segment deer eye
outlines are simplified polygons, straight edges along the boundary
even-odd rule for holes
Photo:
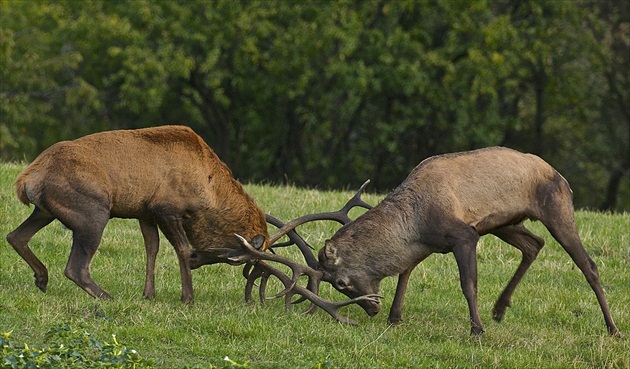
[[[336,284],[339,289],[345,289],[349,288],[349,284],[348,281],[342,278],[338,278],[340,279],[337,279]]]

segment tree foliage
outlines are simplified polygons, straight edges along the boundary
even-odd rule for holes
[[[1,95],[0,106],[0,159],[31,159],[50,144],[104,129],[145,127],[161,124],[187,124],[201,134],[242,180],[289,181],[302,185],[332,187],[354,186],[370,177],[378,190],[393,189],[419,161],[431,155],[500,144],[541,155],[572,182],[578,206],[630,210],[630,136],[629,93],[630,17],[627,2],[591,1],[487,1],[343,0],[331,2],[309,1],[39,1],[0,0]]]

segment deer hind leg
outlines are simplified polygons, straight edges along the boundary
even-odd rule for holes
[[[617,335],[619,332],[612,318],[606,299],[604,290],[601,284],[597,266],[587,253],[580,239],[575,220],[572,204],[569,201],[568,206],[561,203],[555,203],[556,207],[548,207],[550,215],[546,215],[542,221],[555,239],[559,242],[582,272],[595,294],[603,314],[608,331],[610,335]]]
[[[522,260],[517,269],[514,275],[499,297],[493,309],[493,319],[499,323],[502,319],[507,307],[511,306],[511,298],[517,286],[524,275],[537,256],[544,245],[544,240],[532,233],[521,224],[506,226],[492,231],[491,233],[518,249],[522,252]]]
[[[48,280],[48,271],[44,264],[37,258],[27,244],[33,236],[40,230],[53,221],[56,217],[45,211],[36,207],[31,215],[17,228],[6,236],[7,241],[14,249],[28,264],[34,272],[35,284],[42,292],[46,292]]]
[[[157,224],[146,220],[140,220],[139,222],[144,240],[146,255],[146,272],[145,285],[143,293],[143,298],[152,299],[155,297],[155,267],[156,259],[159,249],[159,236]]]
[[[71,280],[93,297],[105,299],[111,299],[111,296],[93,281],[90,274],[90,266],[93,258],[100,244],[103,231],[107,223],[109,216],[104,213],[99,216],[97,211],[81,220],[79,224],[66,224],[73,232],[73,243],[69,258],[64,272],[65,276]]]

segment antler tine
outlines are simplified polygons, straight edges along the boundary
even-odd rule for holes
[[[287,245],[296,244],[303,255],[307,264],[312,268],[317,268],[318,262],[312,252],[313,247],[308,244],[293,228],[286,233],[292,243],[286,243]],[[281,229],[287,225],[280,220],[271,215],[266,214],[266,221],[271,224]],[[272,235],[270,242],[271,247],[275,247],[274,243],[281,237],[279,237],[274,240]]]
[[[248,281],[246,288],[246,302],[251,302],[251,292],[254,282],[257,278],[261,278],[261,282],[259,294],[261,303],[264,304],[267,299],[265,295],[265,289],[268,279],[271,274],[267,271],[269,266],[262,261],[257,261],[253,270],[252,273],[247,275]],[[284,295],[285,299],[285,309],[289,310],[291,305],[306,300],[302,295],[297,301],[293,302],[292,298],[296,293],[294,290],[295,285],[292,278],[282,278],[281,282],[286,285],[284,290],[273,297],[268,299],[274,299]],[[314,284],[312,283],[313,279],[309,279],[308,289],[317,294],[318,282]],[[317,306],[313,304],[306,310],[306,314],[312,312]]]
[[[261,260],[254,263],[248,263],[244,268],[243,275],[247,280],[245,291],[245,301],[249,304],[252,300],[252,293],[255,282],[258,278],[261,278],[261,282],[259,286],[259,299],[263,305],[267,299],[265,291],[269,275],[261,265]],[[292,301],[292,296],[296,293],[291,293],[291,289],[296,285],[292,282],[290,285],[286,285],[284,290],[278,293],[269,299],[273,299],[285,296],[285,303],[287,306],[300,303],[306,300],[305,296],[300,296],[296,301]],[[320,279],[309,278],[307,288],[316,294],[318,293]],[[307,309],[307,313],[313,312],[317,306],[311,303],[311,306]],[[250,273],[249,271],[253,265],[254,269]]]
[[[243,271],[243,275],[247,280],[245,288],[245,301],[248,303],[252,301],[252,293],[255,282],[259,277],[261,280],[259,287],[259,298],[263,305],[266,299],[274,299],[284,296],[290,300],[293,294],[290,294],[291,289],[297,282],[297,278],[292,278],[295,283],[292,282],[291,285],[287,285],[284,290],[269,298],[267,298],[265,292],[268,278],[270,275],[264,271],[264,269],[260,267],[259,261],[252,263],[247,263]],[[319,285],[319,280],[309,276],[308,288],[312,291],[316,293]],[[297,304],[306,300],[302,297],[295,301],[291,301],[290,304]],[[253,271],[251,269],[253,265]]]
[[[307,286],[307,289],[316,294],[317,295],[319,295],[319,287],[321,280],[309,279]],[[310,305],[305,312],[305,313],[309,314],[314,312],[317,308],[317,305],[311,301]],[[293,304],[298,304],[308,299],[306,297],[302,295],[300,298],[295,301],[290,302]]]
[[[267,300],[265,291],[269,274],[264,272],[257,262],[248,262],[243,269],[242,275],[247,279],[245,290],[245,302],[252,302],[252,293],[255,282],[258,278],[261,278],[261,282],[259,286],[259,297],[262,304]],[[291,231],[288,235],[292,241],[288,245],[297,244],[301,250],[307,250],[311,246],[300,236],[294,231]],[[269,298],[270,300],[284,296],[289,298],[292,297],[288,293],[292,287],[296,283],[300,275],[305,274],[301,271],[296,271],[296,268],[292,268],[295,277],[291,279],[295,281],[291,286],[286,286],[286,289]],[[308,251],[306,252],[302,252],[308,265],[314,269],[317,267],[317,261],[312,253]],[[303,298],[291,303],[299,303],[304,301]],[[311,285],[313,278],[309,276],[309,285]],[[297,269],[303,269],[302,265]]]
[[[259,294],[260,300],[264,305],[265,299],[265,293],[266,283],[269,275],[258,265],[258,262],[250,262],[246,264],[243,270],[243,275],[247,280],[245,291],[245,301],[249,304],[252,300],[252,292],[255,282],[259,278],[261,278],[261,284],[259,288],[260,289]]]
[[[251,302],[251,295],[256,279],[261,278],[261,283],[259,287],[260,298],[263,303],[266,299],[265,294],[266,285],[269,275],[257,265],[260,259],[275,261],[283,264],[291,268],[293,273],[291,285],[286,285],[286,289],[275,295],[271,299],[282,297],[288,293],[294,286],[301,275],[308,275],[310,279],[321,279],[321,272],[307,266],[296,263],[291,260],[275,254],[258,251],[241,236],[236,234],[241,241],[242,249],[238,250],[229,248],[216,248],[212,250],[217,257],[232,263],[246,263],[242,273],[247,280],[245,291],[245,298],[246,302]]]
[[[288,242],[274,244],[268,249],[272,251],[271,247],[283,247],[296,244],[301,251],[308,266],[314,269],[316,269],[318,265],[318,261],[310,250],[315,249],[305,241],[294,229],[286,233],[289,238]],[[244,269],[243,274],[247,279],[246,290],[246,301],[248,302],[252,300],[251,294],[255,280],[263,276],[262,271],[258,274],[249,276]],[[287,305],[300,303],[306,300],[303,296],[295,301],[291,301],[292,296],[289,292],[292,286],[286,286],[285,289],[271,298],[277,298],[285,296],[286,303]],[[279,228],[285,225],[282,221],[268,214],[266,216],[267,222]],[[319,282],[314,283],[314,278],[309,278],[308,286],[311,291],[317,293],[316,287],[318,288]],[[259,293],[261,301],[265,300],[265,285],[262,284],[262,278]],[[309,311],[314,309],[315,307],[311,304]],[[257,264],[254,269],[260,269]],[[310,287],[315,283],[315,287]]]
[[[266,292],[266,287],[270,274],[265,271],[265,269],[260,266],[260,261],[257,261],[253,263],[248,263],[244,268],[243,274],[247,281],[245,291],[245,301],[249,304],[252,300],[252,291],[256,281],[259,277],[261,280],[259,287],[259,296],[260,302],[264,305],[267,300],[265,290]],[[291,286],[286,286],[287,288],[278,294],[268,299],[274,299],[282,296],[283,293],[288,295],[288,292],[293,285],[292,283]],[[250,269],[253,265],[253,270],[250,272],[245,272],[246,269]]]
[[[370,178],[361,185],[359,189],[355,194],[346,204],[340,211],[345,213],[348,221],[343,223],[346,224],[352,220],[347,216],[350,210],[355,207],[361,207],[370,210],[373,206],[362,200],[361,196],[364,190],[370,182]]]
[[[281,227],[277,232],[270,236],[270,245],[272,245],[279,239],[298,226],[308,222],[319,220],[333,220],[345,225],[351,221],[348,214],[351,209],[358,206],[368,209],[372,209],[372,206],[368,204],[361,199],[361,195],[366,186],[369,184],[370,180],[368,179],[355,194],[340,210],[332,212],[325,212],[312,214],[308,214],[292,220],[281,226]],[[271,216],[268,216],[268,221]]]

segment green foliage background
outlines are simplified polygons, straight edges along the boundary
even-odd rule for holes
[[[572,183],[578,207],[630,211],[630,77],[630,4],[622,1],[418,1],[414,0],[258,1],[213,0],[209,1],[44,1],[0,0],[0,160],[29,160],[55,142],[103,130],[171,124],[188,124],[204,137],[241,179],[325,187],[354,187],[368,178],[381,193],[396,186],[418,162],[430,155],[494,145],[504,145],[543,156]]]

